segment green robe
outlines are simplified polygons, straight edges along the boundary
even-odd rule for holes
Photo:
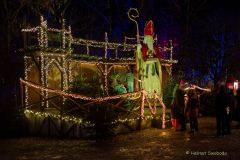
[[[143,89],[150,93],[150,94],[154,93],[155,90],[157,94],[157,95],[162,96],[162,71],[160,62],[158,58],[149,58],[145,60],[143,60],[141,51],[140,47],[142,46],[138,45],[136,55],[136,60],[138,79],[141,81],[139,85],[139,89]]]
[[[153,91],[156,91],[157,95],[162,96],[162,75],[161,66],[159,60],[160,59],[154,58],[150,58],[145,61],[143,61],[143,69],[142,84],[142,89],[146,90],[147,92],[151,94],[155,92]]]

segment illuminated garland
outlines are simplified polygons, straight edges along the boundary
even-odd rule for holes
[[[135,94],[139,92],[131,93],[129,93],[121,95],[111,96],[95,98],[90,97],[82,95],[77,94],[67,93],[65,91],[66,84],[64,83],[65,89],[61,90],[51,89],[47,87],[45,87],[20,79],[21,83],[23,83],[27,86],[25,87],[32,87],[41,90],[42,94],[46,93],[45,94],[45,96],[48,96],[48,92],[57,94],[61,95],[65,97],[71,97],[80,99],[84,100],[95,101],[104,101],[108,100],[117,99],[124,97],[132,97],[137,95]],[[162,128],[165,128],[165,112],[166,108],[161,99],[161,98],[154,94],[154,108],[152,108],[150,103],[148,100],[147,95],[148,93],[144,90],[141,91],[142,97],[141,112],[140,112],[142,117],[144,117],[144,106],[145,100],[147,101],[151,114],[154,115],[156,114],[156,98],[160,102],[163,108],[162,116],[163,120],[162,118],[163,125],[162,123]],[[105,65],[104,70],[100,67],[101,72],[103,72],[103,75],[106,76],[110,72],[112,65],[108,70],[106,66]],[[51,61],[44,69],[44,71],[47,71],[50,64],[57,61],[54,59],[55,60],[51,60]],[[42,105],[44,105],[44,102],[42,102]],[[59,66],[60,69],[63,67]],[[107,87],[107,86],[105,83],[105,87]],[[65,80],[63,81],[65,82]],[[106,81],[104,82],[106,83]],[[46,81],[45,83],[47,83]],[[46,76],[46,73],[45,74]]]
[[[161,59],[160,62],[163,63],[172,63],[170,64],[174,63],[178,63],[178,61],[177,60],[173,60],[169,59],[171,60],[165,59]]]
[[[48,79],[49,73],[48,68],[47,70],[48,66],[49,65],[55,61],[48,63],[48,65],[44,65],[46,66],[44,68],[46,77],[45,82],[47,87],[49,87]],[[49,106],[49,101],[46,101],[46,105],[48,109]],[[48,92],[46,92],[46,99],[48,99]],[[52,60],[51,59],[51,61],[52,61]]]
[[[41,67],[41,74],[40,72],[41,78],[41,82],[42,86],[45,86],[46,78],[44,67],[44,53],[42,52],[40,53],[41,57],[40,55]],[[41,94],[44,95],[45,95],[43,90],[41,88]],[[40,103],[43,105],[41,106],[44,106],[44,102]]]
[[[71,53],[72,51],[71,47],[73,39],[72,37],[71,28],[69,25],[68,31],[69,29],[69,33],[67,33],[68,35],[68,40],[69,40],[68,44],[68,48],[70,48],[71,49]]]
[[[62,37],[62,43],[61,47],[63,50],[69,52],[67,53],[72,53],[72,47],[71,49],[72,44],[79,45],[85,45],[87,49],[87,55],[89,55],[89,47],[91,47],[104,48],[105,50],[104,58],[107,58],[107,50],[110,49],[114,49],[115,51],[115,56],[117,59],[118,51],[118,50],[127,51],[135,51],[137,45],[135,44],[127,44],[126,41],[129,40],[134,40],[137,38],[133,38],[125,37],[124,42],[123,44],[119,43],[112,43],[108,42],[108,37],[106,32],[105,35],[105,41],[102,42],[93,40],[89,40],[78,38],[73,38],[71,32],[71,27],[69,26],[67,31],[65,28],[65,19],[63,19],[62,28],[63,29],[48,28],[47,23],[47,22],[41,15],[40,22],[40,26],[28,29],[22,29],[23,32],[37,32],[38,36],[39,47],[46,48],[48,47],[48,36],[47,34],[49,31],[54,32],[61,33]],[[177,61],[173,60],[172,61],[173,47],[171,39],[170,42],[170,47],[163,46],[158,48],[162,51],[170,51],[170,60],[160,60],[166,63],[177,63]],[[68,48],[69,49],[65,50],[67,42],[68,44]],[[154,41],[158,42],[157,41],[157,36],[155,36]],[[141,41],[143,38],[143,36],[140,36]]]
[[[85,55],[73,54],[61,54],[66,52],[66,50],[55,48],[56,49],[50,48],[46,48],[41,50],[41,54],[43,51],[45,56],[58,57],[65,57],[69,59],[69,61],[80,61],[84,63],[89,63],[94,64],[98,63],[111,64],[116,64],[116,63],[125,65],[126,64],[135,64],[134,58],[108,58],[107,61],[105,60],[101,57]],[[160,59],[161,65],[164,66],[171,66],[171,64],[179,63],[178,62],[177,60],[165,59]],[[33,48],[37,49],[39,48],[35,47]],[[62,52],[60,53],[55,53],[57,52]],[[115,62],[110,62],[112,61],[117,61]],[[83,59],[87,59],[88,60],[83,60]],[[91,60],[95,60],[96,61],[91,61]]]
[[[67,75],[67,70],[66,72],[67,67],[66,62],[67,64],[66,59],[64,56],[62,60],[63,62],[62,61],[63,65],[63,71],[64,69],[63,75],[64,79],[63,77],[63,91],[66,92],[64,91],[68,90],[68,86]],[[67,98],[63,97],[63,106],[65,103],[66,99]]]
[[[104,58],[107,58],[108,46],[108,39],[106,31],[105,33],[105,44],[104,42],[105,46],[105,54]]]
[[[26,56],[24,56],[24,69],[25,67],[24,72],[24,76],[27,81],[29,76],[28,75],[28,74],[31,70],[33,68],[33,64],[32,62],[29,66],[28,64],[28,60],[31,60],[31,58]],[[25,86],[25,104],[28,105],[29,103],[29,94],[28,90],[29,90],[27,86]],[[39,58],[38,59],[39,61]]]
[[[68,70],[69,82],[72,83],[73,81],[73,77],[72,66],[69,60],[68,63],[68,68],[67,72]]]
[[[23,29],[20,31],[25,32],[37,32],[39,29],[39,27],[35,27],[33,28]]]
[[[66,40],[65,27],[65,19],[63,19],[62,26],[62,48],[65,49],[66,44]]]
[[[162,107],[162,128],[164,129],[165,128],[166,118],[165,119],[166,113],[166,107],[164,103],[163,102],[162,98],[157,95],[158,94],[154,93],[154,108],[156,108],[156,103],[157,101],[155,100],[158,100]]]
[[[41,90],[43,91],[52,93],[67,97],[71,97],[73,98],[85,100],[90,101],[105,101],[117,99],[121,98],[130,97],[136,95],[133,93],[129,93],[120,95],[110,96],[94,98],[91,97],[78,94],[70,93],[65,92],[61,90],[52,89],[50,88],[44,87],[40,85],[35,84],[31,82],[23,80],[24,79],[20,79],[20,82],[26,85],[26,86]],[[140,92],[136,92],[134,93],[138,93]]]
[[[41,25],[42,25],[43,31],[43,38],[42,43],[44,47],[48,47],[48,42],[47,29],[48,28],[47,25],[47,21],[43,21]]]
[[[124,38],[126,43],[127,40],[133,40],[137,41],[137,38],[131,37],[129,37],[125,36]],[[143,42],[144,38],[144,36],[139,36],[140,42]],[[154,39],[154,42],[157,42],[157,34]]]
[[[51,89],[46,87],[44,87],[34,84],[30,82],[25,81],[21,79],[20,78],[21,83],[22,83],[30,87],[42,90],[46,92],[48,92],[58,94],[63,96],[75,98],[84,100],[95,101],[105,101],[110,100],[117,99],[125,97],[132,97],[137,96],[136,93],[140,93],[139,92],[123,94],[121,95],[111,96],[95,98],[85,96],[77,94],[69,93],[63,92],[65,91]],[[156,114],[156,101],[154,104],[154,108],[152,108],[148,100],[147,96],[147,92],[144,90],[141,91],[142,96],[142,100],[141,109],[140,114],[141,112],[141,117],[144,117],[144,106],[145,100],[147,101],[151,112],[153,116]],[[158,100],[161,104],[163,108],[163,113],[162,111],[163,117],[163,122],[162,127],[165,128],[165,116],[166,108],[163,102],[162,103],[162,99],[155,94],[154,95],[155,97],[153,98],[158,99]]]
[[[94,125],[94,124],[88,121],[86,122],[82,122],[84,121],[80,118],[79,118],[72,116],[63,116],[50,113],[45,112],[41,112],[25,109],[24,114],[25,114],[27,118],[29,114],[30,116],[30,114],[35,116],[44,118],[51,117],[55,118],[60,119],[66,122],[71,122],[76,124],[80,124],[87,127],[93,127]],[[118,119],[111,122],[110,123],[110,124],[114,124],[130,122],[134,122],[140,119],[140,118],[127,118],[123,119]],[[154,118],[156,119],[160,119],[160,116],[154,117],[150,115],[149,116],[145,116],[145,120],[153,119]]]
[[[149,108],[152,115],[155,116],[156,114],[156,104],[157,100],[159,101],[163,109],[162,112],[162,126],[163,130],[165,128],[165,124],[166,120],[165,119],[166,111],[166,107],[162,100],[162,98],[161,98],[155,93],[153,93],[154,103],[153,109],[148,99],[148,95],[150,95],[146,92],[148,91],[142,90],[141,92],[142,96],[142,100],[140,110],[141,117],[144,117],[144,108],[145,100],[147,101],[148,105]]]
[[[193,86],[188,89],[196,89],[196,88],[203,91],[210,92],[211,92],[211,89],[209,88],[202,88],[196,85],[191,85]]]
[[[43,117],[50,117],[48,116],[55,118],[61,119],[68,122],[73,122],[78,124],[82,123],[82,119],[74,117],[75,116],[63,116],[50,113],[44,112],[39,112],[26,109],[25,112],[24,110],[25,115],[32,114],[36,116]]]
[[[104,65],[104,68],[99,67],[105,79],[104,87],[107,94],[108,92],[108,88],[107,77],[111,70],[112,66],[108,68],[108,65],[135,65],[135,62],[133,58],[123,59],[118,59],[118,50],[123,51],[135,51],[137,44],[126,44],[127,40],[135,40],[136,38],[125,37],[124,44],[118,43],[109,43],[107,33],[105,33],[105,41],[100,42],[100,41],[82,39],[80,38],[73,38],[70,25],[66,30],[65,28],[65,20],[63,20],[62,29],[48,28],[46,19],[45,21],[42,16],[40,21],[40,25],[34,28],[26,29],[22,29],[23,32],[30,32],[32,33],[37,32],[38,38],[38,43],[40,47],[40,51],[41,75],[41,86],[21,79],[21,82],[25,84],[25,93],[26,97],[25,100],[25,104],[28,105],[29,97],[28,88],[31,87],[41,90],[42,95],[48,98],[48,92],[58,94],[64,97],[64,102],[66,97],[78,98],[78,99],[94,101],[105,101],[118,98],[132,96],[137,93],[140,94],[140,92],[123,94],[123,95],[110,96],[94,98],[72,93],[67,93],[66,90],[68,90],[68,83],[73,81],[71,62],[83,63],[90,64],[94,64],[98,66]],[[49,87],[47,77],[48,79],[48,72],[52,63],[55,63],[60,70],[63,77],[62,90],[56,90],[48,88]],[[151,114],[154,115],[156,114],[156,101],[159,101],[163,108],[163,116],[162,114],[163,121],[162,128],[165,128],[165,112],[166,108],[159,96],[154,95],[154,104],[153,108],[152,108],[147,96],[147,91],[141,91],[142,96],[141,115],[144,115],[144,105],[145,101],[147,101]],[[48,48],[48,32],[54,32],[61,33],[62,37],[62,41],[61,48],[53,49]],[[170,51],[170,59],[161,59],[160,61],[162,66],[166,66],[170,68],[170,75],[173,63],[177,63],[178,61],[172,59],[173,49],[172,41],[170,41],[170,47],[158,47],[162,51]],[[72,44],[77,45],[82,45],[86,46],[87,52],[87,57],[82,57],[72,53]],[[89,56],[89,47],[95,47],[104,48],[105,52],[103,57],[98,58]],[[115,49],[115,59],[109,58],[107,62],[103,60],[107,58],[108,49]],[[27,67],[27,58],[25,58],[25,79],[28,80],[28,73],[31,69]],[[92,58],[98,61],[72,60],[74,58],[85,58],[89,59]],[[47,61],[49,57],[55,57],[55,59],[51,59],[49,63]],[[140,36],[140,41],[143,41],[143,36]],[[157,43],[157,35],[154,39]],[[115,62],[111,62],[111,60],[118,60]],[[44,102],[42,102],[42,106],[44,106]],[[60,54],[55,53],[60,51]],[[55,52],[53,53],[46,53],[48,52]],[[66,50],[66,44],[68,48]],[[125,62],[121,61],[125,59]],[[60,58],[60,60],[56,60]],[[48,100],[47,105],[48,107]]]
[[[28,79],[28,71],[30,71],[30,69],[28,67],[27,62],[27,58],[29,57],[24,56],[24,77],[27,81]],[[28,93],[28,88],[29,87],[25,86],[25,104],[28,105],[28,98],[29,100]]]
[[[128,65],[133,65],[136,63],[133,61],[123,62],[119,61],[121,62],[111,62],[97,61],[92,61],[78,60],[67,60],[70,62],[80,63],[89,64],[102,65],[100,64],[105,65],[103,64],[110,65],[116,65],[114,66],[121,65],[122,66],[123,65],[127,66]]]

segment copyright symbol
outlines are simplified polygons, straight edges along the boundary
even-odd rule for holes
[[[186,151],[187,156],[189,153],[189,151]]]

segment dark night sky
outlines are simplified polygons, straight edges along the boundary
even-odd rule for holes
[[[68,8],[65,13],[66,23],[72,26],[72,29],[74,36],[85,38],[101,40],[103,39],[104,32],[108,32],[111,41],[122,41],[124,36],[136,36],[135,24],[129,20],[126,14],[127,10],[131,7],[137,7],[140,13],[139,26],[140,24],[140,33],[142,33],[146,20],[152,19],[155,24],[155,31],[158,35],[160,40],[175,39],[178,44],[177,52],[180,52],[178,58],[186,59],[189,55],[183,55],[188,52],[196,52],[191,47],[196,45],[194,42],[200,43],[204,36],[204,38],[210,35],[210,30],[215,24],[218,28],[226,24],[227,35],[231,34],[230,38],[233,41],[239,41],[240,33],[240,2],[233,0],[227,0],[223,1],[215,0],[189,0],[191,13],[186,11],[186,6],[184,2],[188,2],[188,0],[119,0],[106,0],[102,1],[94,0],[72,0]],[[11,20],[11,16],[8,20],[6,16],[15,10],[12,9],[19,7],[18,1],[8,1],[6,0],[2,1],[0,6],[3,7],[4,1],[9,5],[9,13],[7,13],[3,8],[1,10],[1,19],[3,19],[3,23],[1,23],[0,38],[1,43],[0,62],[1,68],[7,64],[13,63],[9,69],[14,68],[9,72],[3,69],[2,68],[0,73],[1,77],[9,76],[9,73],[15,73],[17,77],[22,74],[22,72],[18,74],[15,67],[15,63],[22,65],[22,55],[15,52],[16,51],[23,46],[22,35],[19,31],[23,26],[23,17],[26,17],[26,23],[31,26],[37,25],[39,20],[39,13],[42,13],[48,20],[49,26],[56,26],[57,21],[50,11],[43,4],[40,8],[38,13],[34,12],[32,8],[36,7],[36,1],[29,1],[29,3],[18,12],[17,21],[9,31],[10,41],[7,40],[7,26]],[[208,18],[215,14],[216,14],[219,19],[215,22],[209,22]],[[203,2],[205,2],[202,7],[197,6]],[[177,2],[178,7],[172,2]],[[187,18],[190,18],[189,23],[187,23]],[[183,59],[182,65],[186,65]],[[235,46],[234,52],[238,51]],[[187,49],[185,52],[184,49],[187,45]],[[184,44],[186,40],[189,44]],[[7,47],[7,42],[9,42],[9,47]]]

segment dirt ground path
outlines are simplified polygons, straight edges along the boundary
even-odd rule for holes
[[[16,159],[21,160],[53,160],[63,159],[69,160],[73,159],[80,160],[116,160],[120,159],[125,160],[131,159],[136,160],[145,160],[172,159],[176,160],[189,159],[211,159],[215,160],[222,159],[240,160],[240,129],[233,129],[231,135],[219,138],[215,138],[214,136],[216,132],[215,125],[215,117],[203,117],[199,119],[199,130],[196,134],[191,134],[187,132],[174,131],[171,129],[157,129],[153,128],[126,134],[119,135],[111,139],[100,142],[85,140],[63,140],[48,138],[32,138],[4,139],[0,139],[0,160]]]

